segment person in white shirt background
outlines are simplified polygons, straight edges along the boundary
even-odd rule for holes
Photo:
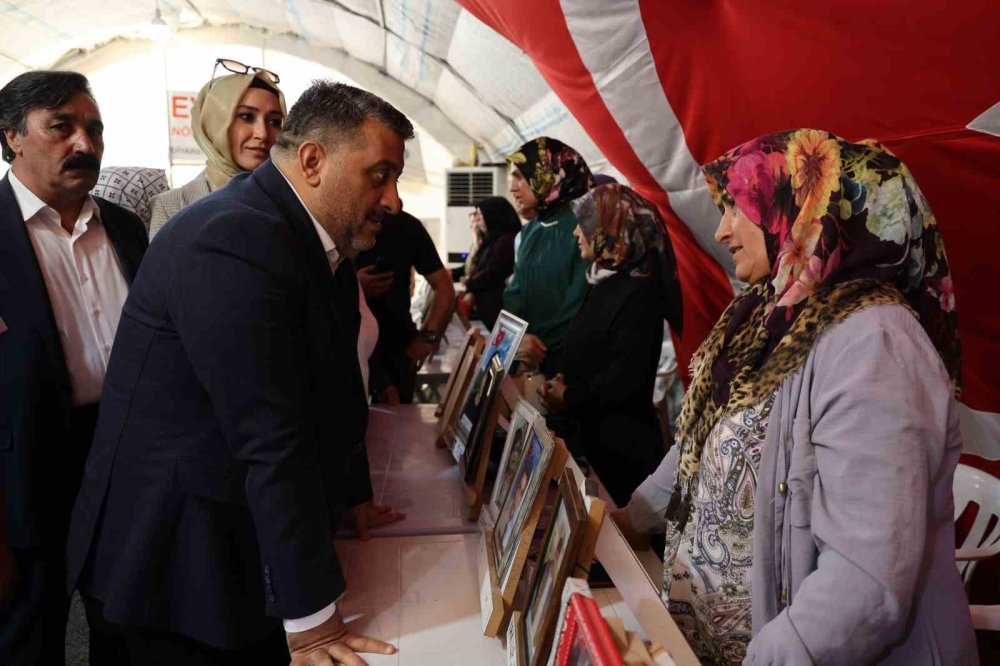
[[[99,398],[121,310],[147,244],[141,220],[117,205],[89,196],[98,178],[104,148],[102,118],[86,77],[73,72],[39,71],[18,75],[0,91],[0,125],[3,157],[12,167],[0,185],[0,664],[63,664],[63,647],[69,599],[66,589],[64,548],[68,521],[93,436]],[[92,662],[115,664],[116,639],[93,626],[90,641]]]

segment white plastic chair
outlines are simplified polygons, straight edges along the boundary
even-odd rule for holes
[[[1000,553],[1000,479],[986,472],[964,464],[958,464],[955,473],[953,487],[955,506],[955,521],[959,518],[969,504],[978,504],[978,511],[973,524],[955,556],[957,565],[964,582],[968,583],[978,562]]]

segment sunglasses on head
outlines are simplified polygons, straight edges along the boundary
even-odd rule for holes
[[[263,74],[269,83],[276,85],[281,81],[279,75],[272,71],[262,68],[248,65],[232,59],[218,58],[215,62],[213,69],[211,81],[214,83],[216,72],[220,66],[227,71],[236,74],[244,75],[252,71]]]

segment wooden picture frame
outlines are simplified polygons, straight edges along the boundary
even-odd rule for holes
[[[543,537],[538,561],[530,579],[524,612],[522,617],[525,625],[526,651],[529,666],[538,666],[545,664],[552,644],[556,621],[559,614],[561,595],[565,582],[577,564],[579,548],[588,526],[588,513],[573,471],[564,468],[559,481],[559,494]]]
[[[507,435],[487,507],[487,513],[493,522],[498,519],[500,508],[509,493],[517,463],[522,456],[532,429],[545,429],[544,419],[530,403],[519,396],[510,414]]]
[[[479,406],[474,399],[480,390],[490,364],[494,356],[499,357],[505,372],[509,372],[521,341],[528,327],[528,322],[502,310],[489,337],[471,380],[468,384],[460,401],[458,412],[454,420],[454,427],[452,449],[466,446],[473,429],[480,416]]]
[[[570,596],[559,632],[554,662],[554,666],[624,666],[624,662],[617,648],[610,630],[595,600],[578,592]]]
[[[531,438],[515,474],[514,487],[501,509],[498,523],[485,514],[481,518],[483,538],[479,570],[482,588],[480,600],[484,635],[495,638],[502,631],[511,611],[515,595],[524,570],[532,540],[544,502],[546,492],[552,480],[557,478],[565,468],[568,453],[562,440],[553,438],[545,428],[537,432],[532,428]]]
[[[461,447],[461,443],[456,443],[453,453],[458,459],[460,467],[460,477],[463,484],[468,520],[477,521],[485,498],[485,489],[488,463],[501,408],[503,404],[502,388],[508,380],[506,374],[498,358],[494,356],[478,397],[480,404],[480,415],[470,436],[466,447]]]
[[[562,440],[553,438],[547,429],[532,428],[529,442],[516,471],[512,488],[493,525],[491,552],[497,576],[497,585],[506,603],[511,603],[524,567],[534,530],[541,512],[545,492],[550,481],[559,477],[566,463],[568,453]]]
[[[480,358],[485,344],[485,337],[476,329],[471,329],[467,332],[460,356],[454,370],[445,386],[442,399],[435,411],[435,415],[439,417],[436,440],[438,447],[445,448],[454,438],[454,422],[457,415],[457,407],[459,399],[463,396],[471,379],[472,373]]]
[[[474,424],[464,445],[456,444],[456,450],[460,451],[459,455],[459,463],[463,470],[463,479],[467,486],[471,481],[470,475],[478,466],[479,455],[486,446],[484,441],[487,437],[492,440],[493,431],[489,427],[491,420],[494,429],[496,425],[496,410],[503,380],[506,376],[506,372],[501,361],[496,355],[490,359],[486,373],[477,393],[473,399],[477,406],[479,416]]]
[[[526,647],[526,640],[524,628],[523,615],[522,611],[513,611],[508,628],[506,650],[508,666],[528,666]]]

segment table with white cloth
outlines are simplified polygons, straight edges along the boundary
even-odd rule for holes
[[[339,606],[352,631],[386,640],[399,648],[397,655],[362,655],[372,666],[395,665],[506,664],[502,641],[482,636],[479,600],[480,583],[477,562],[481,539],[478,524],[467,520],[459,469],[447,450],[435,447],[436,425],[435,404],[416,404],[371,408],[367,442],[375,503],[387,504],[407,514],[406,520],[374,531],[370,540],[363,542],[351,538],[337,539],[336,547],[347,581],[347,591]],[[633,557],[610,520],[605,521],[596,552],[615,580],[617,571],[633,567],[630,577],[640,584],[593,591],[605,617],[621,617],[627,628],[668,644],[670,627],[663,628],[655,607],[663,608],[645,573],[634,573],[643,567],[656,575],[656,558],[644,561]]]

